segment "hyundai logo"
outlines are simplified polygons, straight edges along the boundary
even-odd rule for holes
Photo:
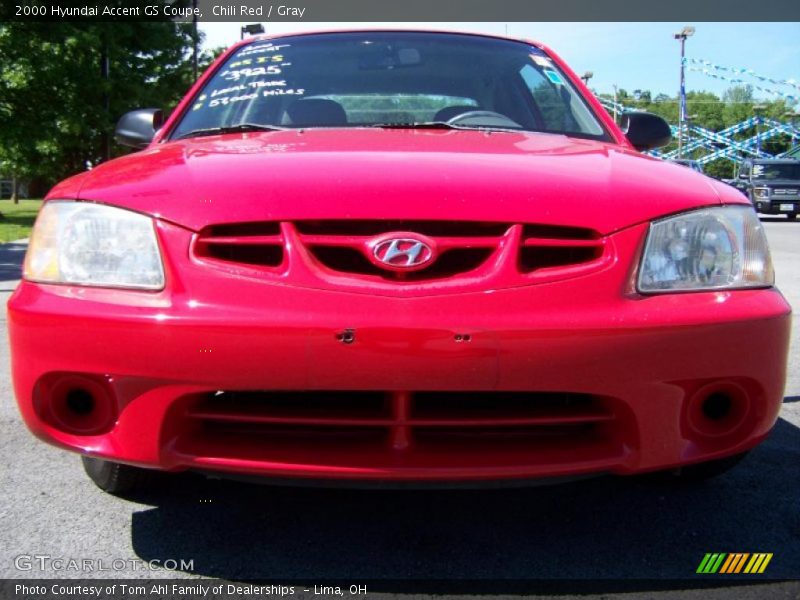
[[[423,268],[429,265],[435,259],[435,242],[416,234],[404,234],[392,234],[388,236],[383,236],[374,242],[373,249],[374,262],[379,266],[392,270],[413,270]]]

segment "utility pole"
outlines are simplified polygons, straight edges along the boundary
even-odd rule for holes
[[[593,72],[591,71],[585,71],[583,75],[580,76],[580,79],[583,80],[584,84],[588,87],[589,81],[593,76]]]
[[[674,38],[680,41],[680,77],[679,100],[679,114],[678,137],[678,158],[682,158],[683,137],[683,133],[686,117],[686,102],[685,79],[685,43],[688,37],[694,35],[696,29],[692,26],[686,26],[679,32],[674,34]]]

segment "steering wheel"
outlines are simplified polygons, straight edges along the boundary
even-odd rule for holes
[[[493,111],[479,110],[462,112],[446,121],[447,125],[463,125],[467,126],[471,125],[479,127],[489,127],[512,128],[522,129],[523,126],[504,115]]]

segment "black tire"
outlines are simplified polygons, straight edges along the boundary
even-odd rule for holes
[[[103,491],[113,494],[122,494],[144,490],[152,484],[153,473],[149,470],[86,456],[82,456],[83,468],[91,480]]]
[[[735,467],[747,456],[749,452],[739,454],[707,462],[691,465],[673,470],[650,473],[640,476],[640,480],[650,483],[694,484],[703,482],[723,474]]]
[[[795,220],[797,217],[797,213],[790,213],[786,215],[788,220]]]

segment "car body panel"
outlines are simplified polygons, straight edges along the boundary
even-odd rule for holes
[[[638,154],[577,76],[541,44],[597,114],[613,143],[521,131],[418,130],[358,127],[224,134],[168,142],[170,132],[217,68],[248,39],[222,55],[194,85],[146,150],[103,164],[57,185],[46,198],[105,203],[153,216],[166,282],[163,290],[145,291],[22,282],[8,302],[13,382],[22,416],[32,432],[47,442],[91,456],[147,468],[331,480],[478,482],[605,473],[632,474],[684,466],[744,452],[764,439],[777,419],[785,383],[791,308],[775,288],[643,295],[635,284],[650,222],[685,211],[748,202],[737,190],[681,167]],[[355,223],[391,229],[368,234],[315,234],[324,247],[357,244],[363,252],[388,239],[416,239],[475,250],[488,245],[473,228],[499,229],[481,266],[426,276],[428,266],[411,275],[371,264],[338,272],[310,250],[308,222],[334,229]],[[730,399],[730,416],[703,419],[704,402],[717,393]],[[106,410],[97,418],[85,415],[70,394],[76,390]],[[469,228],[459,239],[416,229]],[[283,259],[267,265],[263,257],[267,245],[280,246]],[[535,260],[554,255],[526,271],[526,248]],[[217,243],[231,253],[202,253]],[[233,250],[255,246],[243,261]]]
[[[776,289],[641,296],[631,289],[631,275],[646,226],[633,227],[613,235],[620,257],[615,266],[584,277],[514,289],[419,298],[401,298],[292,287],[220,272],[209,278],[207,268],[182,256],[192,234],[174,225],[161,226],[171,285],[158,294],[27,283],[16,291],[9,304],[15,390],[19,398],[35,397],[38,383],[49,374],[67,372],[106,378],[121,411],[114,430],[101,436],[72,435],[45,421],[30,402],[20,404],[28,427],[43,439],[69,449],[140,466],[173,470],[204,469],[265,476],[382,481],[474,481],[576,475],[596,472],[635,473],[692,463],[746,450],[765,437],[780,411],[788,348],[789,307]],[[341,443],[335,450],[308,437],[301,446],[264,445],[243,441],[194,438],[193,424],[182,416],[199,394],[230,390],[381,391],[390,394],[443,390],[451,393],[537,391],[593,394],[614,408],[614,421],[608,439],[502,448],[479,459],[469,447],[455,446],[432,453],[415,448],[407,455],[382,446]],[[700,389],[722,381],[749,391],[754,397],[747,426],[730,436],[700,441],[685,432],[686,404]],[[350,328],[356,341],[344,345],[338,336]],[[748,339],[749,353],[740,352],[740,340]],[[58,332],[56,337],[39,335],[40,330]],[[35,363],[19,359],[37,355]],[[552,307],[569,306],[568,314]]]
[[[371,128],[357,128],[236,134],[190,139],[155,147],[100,166],[83,177],[79,198],[113,204],[164,218],[194,230],[220,222],[272,221],[314,219],[397,219],[412,214],[419,220],[449,219],[455,213],[463,220],[529,222],[574,226],[590,223],[601,235],[652,218],[697,207],[720,204],[720,197],[702,176],[612,145],[558,135],[503,132],[382,130]],[[726,201],[742,202],[738,196]]]
[[[788,338],[788,308],[778,293],[692,294],[621,303],[573,302],[585,285],[577,282],[552,298],[547,289],[511,290],[491,295],[444,297],[435,301],[382,299],[311,290],[303,295],[273,290],[256,295],[252,285],[231,286],[230,294],[248,294],[250,302],[235,313],[212,306],[189,308],[179,301],[167,308],[140,308],[133,316],[129,307],[75,298],[65,301],[30,285],[13,302],[38,314],[29,320],[22,309],[12,313],[12,340],[19,353],[37,353],[36,366],[14,361],[16,393],[29,398],[41,374],[57,370],[111,375],[123,408],[115,431],[103,436],[72,436],[46,424],[30,409],[23,413],[30,428],[44,438],[87,453],[149,467],[185,469],[225,462],[233,471],[275,476],[286,475],[384,479],[473,479],[574,474],[599,470],[621,473],[658,469],[741,451],[759,441],[774,424],[781,404]],[[615,433],[621,441],[605,452],[565,452],[540,446],[538,456],[518,450],[483,465],[456,449],[432,456],[416,456],[406,468],[374,449],[374,461],[346,443],[340,453],[278,448],[275,455],[253,443],[238,459],[210,442],[191,452],[180,449],[181,439],[191,434],[188,423],[166,418],[182,398],[219,389],[258,390],[263,389],[333,390],[564,391],[601,395],[632,409],[636,418],[617,416]],[[723,378],[753,388],[761,399],[746,429],[732,439],[704,445],[680,433],[682,406],[700,385]],[[575,310],[568,321],[539,307],[567,301]],[[30,334],[33,327],[57,328],[64,343]],[[335,338],[345,325],[354,327],[356,342],[345,346]],[[125,348],[98,342],[94,332],[100,329],[110,338],[126,340]],[[745,338],[752,353],[730,352]],[[471,344],[457,344],[455,334],[471,334]],[[716,310],[720,319],[707,323],[708,310]],[[308,320],[308,306],[317,307],[313,324]],[[87,317],[75,318],[75,311],[88,308]],[[266,301],[272,306],[268,318],[262,311]],[[301,456],[309,467],[295,464]]]

